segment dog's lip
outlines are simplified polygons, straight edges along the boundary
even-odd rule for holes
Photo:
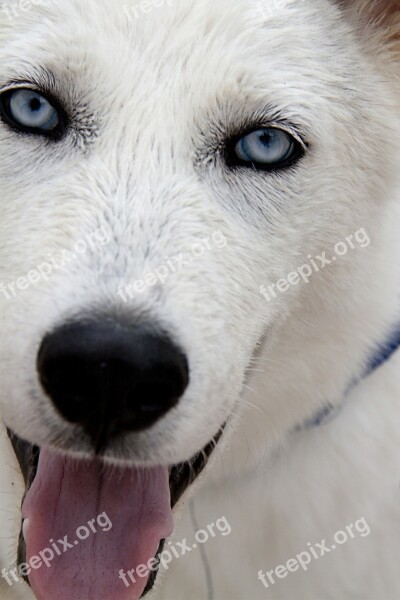
[[[225,423],[208,444],[190,460],[174,465],[169,470],[170,474],[169,481],[171,497],[171,508],[174,508],[184,493],[197,478],[206,465],[225,428]],[[25,483],[25,492],[22,501],[22,503],[35,478],[37,470],[40,452],[40,448],[22,439],[9,429],[6,429],[18,461]],[[19,536],[17,555],[17,565],[25,563],[26,555],[26,543],[24,537],[24,524],[22,521]],[[151,571],[143,596],[153,588],[157,575],[157,571]],[[161,540],[156,556],[162,551],[165,540]],[[25,581],[30,585],[28,577],[24,576]]]

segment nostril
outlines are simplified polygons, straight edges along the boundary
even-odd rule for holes
[[[62,327],[46,337],[41,344],[37,360],[37,367],[41,384],[57,410],[68,421],[81,424],[93,440],[127,431],[136,431],[148,428],[178,403],[189,382],[189,370],[186,357],[165,334],[161,335],[142,325],[123,326],[113,322],[99,323],[72,323]]]

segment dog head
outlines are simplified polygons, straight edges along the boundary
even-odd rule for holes
[[[162,494],[162,523],[135,560],[153,556],[161,538],[169,534],[167,474],[181,492],[190,481],[184,466],[210,452],[225,425],[243,410],[241,396],[247,369],[261,341],[268,343],[304,301],[323,305],[351,270],[348,261],[322,274],[310,285],[298,270],[304,256],[316,256],[353,232],[353,245],[369,246],[367,227],[373,225],[390,190],[395,102],[390,67],[396,41],[397,3],[371,3],[368,20],[349,2],[282,0],[271,2],[158,2],[149,11],[139,3],[47,0],[23,10],[17,1],[4,5],[1,20],[0,233],[1,295],[1,411],[17,448],[23,439],[44,451],[37,487],[48,490],[46,479],[60,483],[61,474],[69,471],[71,490],[97,485],[101,460],[111,461],[126,474],[121,489],[126,491],[153,472],[154,482],[140,484],[144,498]],[[89,458],[84,477],[65,465],[72,455]],[[295,271],[299,280],[278,295],[273,285]],[[37,510],[39,491],[35,490],[24,505],[28,519]],[[31,555],[43,540],[31,523]],[[34,573],[30,580],[39,592],[47,586]],[[96,582],[100,589],[113,589],[109,580]],[[110,551],[109,561],[116,564],[121,557]],[[105,494],[111,511],[112,489]],[[51,533],[42,514],[42,530]],[[120,536],[128,525],[119,521]],[[137,598],[145,585],[135,587]]]

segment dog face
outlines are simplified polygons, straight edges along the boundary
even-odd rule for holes
[[[203,466],[221,430],[243,410],[240,398],[247,369],[260,343],[268,346],[278,328],[303,305],[327,302],[351,275],[349,262],[320,274],[309,286],[299,280],[269,303],[260,291],[297,270],[301,256],[315,256],[353,232],[361,247],[369,242],[365,229],[376,221],[389,188],[396,155],[392,152],[394,104],[389,68],[397,3],[338,4],[324,0],[281,0],[273,2],[168,0],[148,5],[121,0],[88,2],[49,0],[27,6],[14,1],[3,7],[0,29],[0,185],[0,261],[3,281],[0,287],[2,342],[0,346],[1,409],[29,488],[34,476],[26,468],[27,443],[41,448],[38,471],[23,505],[23,517],[31,520],[26,553],[34,557],[48,538],[64,537],[66,527],[99,505],[93,489],[100,490],[103,505],[112,511],[118,543],[106,545],[87,589],[98,598],[128,598],[124,590],[116,595],[114,578],[100,575],[125,565],[132,553],[136,565],[152,557],[170,530],[170,509]],[[82,559],[60,560],[56,578],[33,574],[30,581],[38,597],[76,597],[82,571],[92,572],[90,551]],[[92,456],[97,453],[124,467],[124,477],[116,480],[106,461],[106,477]],[[368,21],[380,18],[377,28],[363,28],[356,14],[360,6],[370,9]],[[115,488],[131,510],[128,524],[115,505]],[[87,456],[86,468],[68,469],[71,454]],[[139,598],[146,584],[141,581],[129,597]],[[126,532],[136,531],[135,546]]]
[[[41,93],[58,115],[60,129],[55,136],[18,130],[4,118],[0,128],[1,236],[2,293],[1,398],[3,415],[8,426],[29,442],[75,452],[92,452],[91,441],[79,425],[64,419],[43,389],[37,373],[37,353],[44,336],[69,321],[113,319],[130,323],[144,322],[167,333],[187,358],[190,380],[179,402],[151,427],[117,436],[107,445],[106,456],[148,464],[171,464],[185,460],[204,447],[236,410],[247,366],[262,336],[272,330],[308,291],[301,284],[269,305],[259,293],[260,283],[273,283],[298,267],[300,255],[314,254],[372,219],[390,161],[390,143],[383,134],[391,125],[380,97],[389,95],[375,71],[364,58],[363,49],[336,6],[322,0],[274,2],[270,7],[254,2],[166,3],[141,16],[121,0],[113,3],[48,2],[29,11],[2,15],[1,84],[9,111],[8,90],[26,89]],[[266,169],[245,152],[262,150],[257,131],[275,131],[274,152],[292,145],[293,159]]]

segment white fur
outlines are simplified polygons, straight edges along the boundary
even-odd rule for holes
[[[90,450],[76,428],[61,421],[39,387],[34,360],[43,335],[70,316],[102,310],[157,320],[177,338],[189,357],[192,382],[178,406],[148,432],[130,435],[125,444],[110,448],[108,456],[148,464],[186,461],[209,441],[224,421],[228,420],[224,439],[217,448],[202,487],[193,486],[199,522],[204,525],[226,514],[232,527],[232,536],[210,541],[205,549],[212,567],[215,600],[276,599],[394,600],[400,596],[398,572],[400,500],[399,355],[355,388],[336,420],[311,430],[292,431],[328,403],[340,407],[350,382],[360,377],[372,352],[399,321],[400,281],[399,201],[400,111],[398,74],[400,12],[395,2],[307,0],[268,1],[242,0],[173,0],[134,20],[126,17],[123,0],[55,0],[44,7],[36,6],[12,19],[0,15],[0,84],[16,77],[31,79],[43,65],[55,74],[57,91],[82,125],[67,141],[49,147],[39,139],[26,140],[0,126],[0,261],[2,282],[13,281],[44,261],[48,252],[57,253],[102,226],[113,235],[109,245],[88,252],[64,271],[18,295],[12,302],[1,300],[0,399],[4,422],[27,440],[80,453]],[[219,145],[218,131],[256,118],[274,118],[274,109],[302,130],[310,149],[295,170],[275,175],[244,171],[234,175],[208,149]],[[349,543],[312,565],[307,573],[293,573],[267,591],[257,579],[258,569],[269,570],[362,516],[369,520],[371,535]],[[269,304],[259,293],[259,285],[270,285],[362,227],[369,233],[370,247],[354,251]],[[150,287],[125,306],[116,291],[219,229],[229,242],[223,250],[212,250],[180,273],[171,273],[163,286]],[[1,567],[15,560],[22,488],[15,460],[3,434],[0,496],[2,513]],[[208,598],[200,553],[176,561],[165,577],[159,578],[153,598],[171,600]],[[1,589],[2,598],[29,600],[31,592],[23,585]],[[194,535],[185,508],[175,538]]]

